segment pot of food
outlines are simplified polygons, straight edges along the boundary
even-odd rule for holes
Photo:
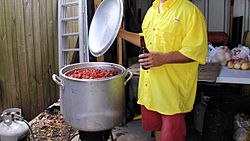
[[[117,64],[104,62],[86,62],[82,63],[74,64],[63,67],[59,72],[59,77],[54,73],[51,79],[60,86],[60,104],[64,119],[68,124],[74,128],[78,129],[82,131],[100,131],[110,129],[124,120],[125,110],[125,86],[128,81],[132,78],[132,72],[128,71],[122,66]],[[127,74],[128,78],[126,79]]]

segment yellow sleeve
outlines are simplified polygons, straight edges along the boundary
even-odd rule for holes
[[[196,61],[201,64],[205,64],[206,62],[206,58],[208,45],[207,36],[206,23],[204,17],[198,9],[195,9],[191,17],[188,21],[186,28],[187,29],[186,34],[182,43],[182,48],[178,51],[182,54],[187,57]]]

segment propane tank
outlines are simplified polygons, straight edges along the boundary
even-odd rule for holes
[[[10,108],[5,110],[4,110],[1,116],[3,119],[3,120],[0,124],[0,141],[18,141],[26,137],[28,137],[27,136],[29,132],[29,127],[22,119],[21,113],[21,109],[17,108]]]

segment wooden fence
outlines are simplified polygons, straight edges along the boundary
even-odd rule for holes
[[[18,107],[22,109],[24,117],[29,120],[42,111],[53,102],[58,100],[58,87],[52,82],[51,75],[54,73],[58,74],[57,31],[57,0],[0,0],[0,112],[6,108],[13,107]]]
[[[58,74],[58,60],[57,19],[57,0],[0,0],[0,114],[5,108],[16,107],[21,108],[24,116],[26,119],[30,120],[59,98],[59,93],[58,86],[52,81],[51,77],[54,73]],[[68,23],[67,27],[69,32],[73,32],[78,30],[78,23]],[[67,10],[67,16],[73,16],[77,14],[77,7],[72,7]],[[68,48],[74,48],[78,39],[75,37],[68,40]],[[99,5],[102,0],[94,0],[94,4],[95,8]],[[64,0],[68,2],[76,0]]]

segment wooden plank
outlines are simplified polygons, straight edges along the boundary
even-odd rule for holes
[[[15,98],[12,99],[17,103],[18,107],[21,107],[22,103],[21,98],[20,83],[19,70],[17,66],[18,66],[18,56],[17,39],[16,18],[16,14],[15,1],[11,1],[11,8],[8,9],[11,11],[12,11],[11,22],[9,23],[11,26],[11,37],[10,35],[12,42],[13,63],[12,61],[14,68],[14,74],[13,74],[15,77],[15,88],[12,88],[16,90],[15,94]],[[14,106],[16,105],[15,103]]]
[[[13,106],[12,99],[12,95],[10,85],[10,79],[8,79],[8,75],[10,78],[10,74],[11,75],[9,70],[11,65],[10,63],[9,53],[9,49],[13,48],[12,47],[11,37],[8,36],[12,33],[8,32],[10,28],[10,18],[9,18],[11,15],[10,11],[7,9],[11,9],[11,5],[9,5],[8,1],[5,1],[4,5],[4,9],[5,19],[4,18],[5,24],[5,33],[6,39],[3,46],[4,50],[5,53],[3,54],[5,62],[4,60],[4,62],[8,64],[5,64],[3,70],[4,68],[4,78],[5,84],[4,82],[5,87],[4,96],[7,103],[7,105]],[[8,65],[9,63],[10,65]]]
[[[41,45],[41,41],[42,43],[40,32],[41,34],[40,27],[40,13],[41,5],[39,0],[34,0],[32,4],[33,6],[33,27],[34,35],[33,33],[34,43],[34,49],[35,59],[34,57],[35,63],[35,79],[37,83],[37,96],[36,98],[38,110],[40,111],[44,110],[45,107],[44,102],[44,91],[43,86],[42,69],[42,58]]]
[[[3,99],[3,83],[1,79],[0,80],[0,111],[3,111],[4,110]],[[2,43],[0,40],[0,45]]]
[[[117,54],[118,59],[117,57],[118,63],[118,64],[123,65],[123,56],[124,58],[123,53],[125,49],[124,47],[123,49],[123,42],[122,38],[118,37],[117,39],[118,41],[117,48],[118,48],[117,52],[118,56]],[[124,28],[124,22],[122,22],[121,27],[122,28]]]
[[[14,11],[12,13],[12,18],[11,27],[12,27],[11,31],[12,35],[11,34],[12,41],[12,45],[13,61],[15,81],[15,88],[12,88],[16,90],[15,95],[16,93],[15,98],[14,100],[16,101],[16,102],[19,108],[21,105],[21,98],[20,87],[19,74],[19,70],[14,66],[18,66],[18,55],[17,51],[18,49],[16,48],[17,44],[17,37],[16,33],[17,35],[16,28],[16,18],[15,9],[14,5],[15,7],[14,1],[12,1],[12,8],[10,10]]]
[[[0,63],[1,61],[0,70],[0,81],[1,93],[0,97],[4,98],[3,99],[1,105],[2,105],[2,109],[4,109],[8,103],[6,99],[7,98],[6,93],[6,80],[5,82],[6,69],[5,71],[7,64],[5,63],[7,63],[6,59],[7,51],[6,47],[7,45],[7,37],[6,33],[7,29],[6,30],[5,16],[5,3],[3,0],[1,4],[4,5],[4,6],[1,10],[0,19],[0,23],[2,28],[0,28],[1,34],[1,39],[0,44],[1,42],[3,47],[0,47]]]
[[[1,8],[0,11],[1,14],[0,15],[0,45],[4,46],[2,47],[0,47],[0,63],[1,61],[0,70],[0,111],[3,111],[5,107],[6,103],[5,105],[6,101],[4,100],[5,96],[4,94],[5,86],[5,78],[4,80],[5,67],[3,66],[6,66],[5,61],[5,57],[4,57],[6,53],[4,50],[6,49],[4,47],[6,43],[6,34],[5,21],[4,23],[5,19],[5,8]],[[5,6],[5,2],[2,0],[0,1],[0,5],[1,5]]]
[[[14,66],[16,65],[15,61],[17,60],[16,47],[16,35],[15,22],[16,16],[15,18],[15,13],[14,1],[5,1],[5,12],[6,16],[5,18],[6,26],[6,30],[9,32],[6,32],[7,36],[7,42],[8,60],[8,66],[6,69],[7,72],[8,70],[8,78],[6,78],[7,84],[8,86],[6,91],[8,95],[9,95],[11,99],[10,98],[12,104],[8,106],[14,107],[18,107],[21,104],[19,94],[17,88],[18,88],[16,84],[20,84],[15,82],[19,82],[19,78],[15,76],[16,74],[15,68]]]
[[[103,0],[94,0],[94,10],[96,10],[99,5],[102,1]]]
[[[54,58],[53,39],[54,41],[53,30],[53,16],[53,1],[47,1],[46,5],[47,9],[47,13],[46,11],[47,17],[46,15],[47,21],[47,36],[47,43],[48,49],[47,47],[48,59],[48,75],[46,76],[48,80],[48,83],[50,91],[47,96],[49,97],[49,101],[48,102],[50,106],[54,101],[55,103],[53,95],[57,92],[55,92],[55,87],[54,83],[51,78],[52,75],[55,71],[54,67],[55,65]]]
[[[53,19],[53,32],[52,30],[53,36],[53,48],[52,46],[53,50],[54,54],[53,53],[54,59],[53,57],[54,63],[54,71],[52,73],[58,74],[59,70],[58,67],[59,69],[58,60],[58,30],[57,26],[58,28],[57,21],[57,1],[53,1],[53,17],[52,15]],[[59,87],[54,83],[51,84],[54,85],[55,89],[55,91],[56,92],[52,93],[53,102],[54,101],[59,99]]]
[[[12,4],[9,2],[11,1],[5,1],[4,4],[4,25],[4,30],[5,38],[3,47],[4,51],[1,53],[5,53],[3,55],[3,65],[0,65],[4,67],[3,70],[3,83],[4,81],[3,86],[4,90],[3,91],[3,98],[5,102],[6,105],[4,105],[5,109],[7,107],[12,107],[18,105],[16,104],[15,95],[15,82],[13,62],[12,47],[12,38],[11,31],[12,33],[11,26],[12,22],[11,17],[12,17],[12,13],[11,8],[12,10]],[[15,103],[15,105],[12,104]]]
[[[41,26],[41,38],[42,44],[41,42],[42,63],[41,70],[42,68],[43,86],[44,91],[45,105],[46,107],[50,105],[50,91],[49,80],[48,76],[49,74],[49,68],[48,64],[49,64],[48,52],[48,47],[47,26],[47,0],[41,0],[40,18]]]
[[[56,72],[59,72],[58,56],[58,26],[57,19],[58,21],[57,16],[58,16],[57,11],[58,8],[57,5],[58,4],[57,1],[53,1],[53,12],[54,10],[53,14],[54,22],[54,26],[55,28],[53,29],[54,37],[55,37],[54,40],[54,48],[55,52],[54,50],[55,54],[54,58],[55,60],[55,64]]]
[[[104,60],[104,55],[101,56],[96,58],[97,60],[97,62],[103,62]]]
[[[37,101],[38,101],[37,97],[39,97],[37,94],[37,88],[35,76],[36,74],[35,66],[35,62],[34,58],[35,58],[34,54],[35,50],[34,48],[33,33],[33,19],[32,4],[32,0],[25,0],[23,1],[24,11],[24,22],[25,38],[26,50],[27,50],[26,54],[27,58],[27,62],[28,78],[29,88],[30,106],[33,107],[33,112],[31,112],[30,116],[33,117],[34,117],[41,112],[37,110]]]
[[[118,38],[118,64],[123,65],[123,53],[122,55],[123,49],[123,44],[122,46],[123,42],[121,38]]]
[[[30,102],[31,100],[29,94],[28,74],[27,56],[26,55],[27,53],[25,39],[24,21],[24,17],[23,8],[24,10],[23,4],[23,0],[17,0],[15,1],[16,13],[16,23],[17,41],[16,39],[17,44],[16,45],[18,57],[18,61],[19,77],[20,85],[21,99],[22,103],[21,107],[24,112],[23,113],[24,117],[28,119],[31,117],[30,115],[32,111],[30,107]]]

